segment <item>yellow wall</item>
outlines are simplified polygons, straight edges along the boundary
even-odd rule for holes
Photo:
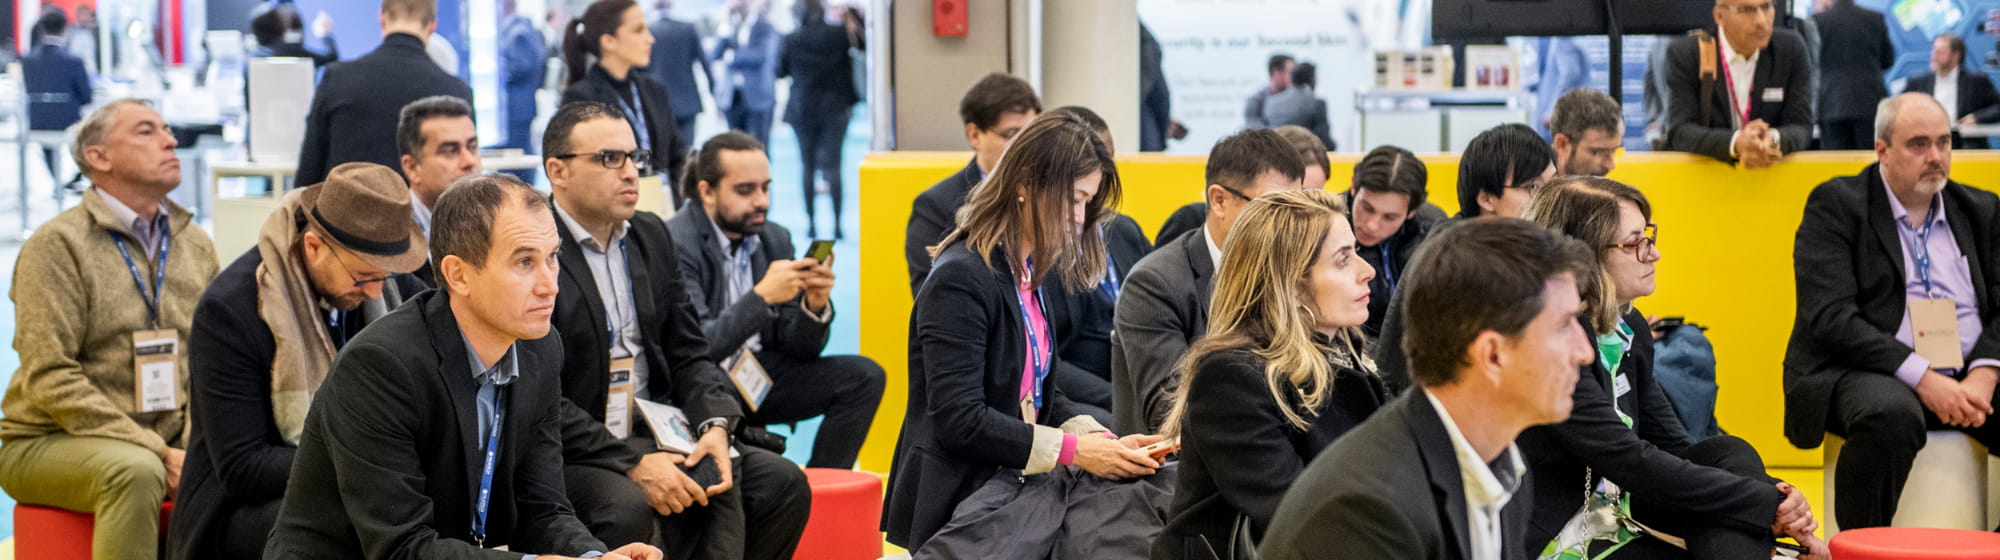
[[[1775,168],[1757,171],[1739,170],[1704,157],[1676,154],[1625,154],[1610,177],[1643,189],[1651,200],[1661,233],[1657,295],[1640,300],[1637,307],[1650,314],[1681,315],[1706,327],[1715,346],[1721,390],[1717,412],[1723,428],[1754,443],[1772,467],[1819,467],[1822,457],[1815,451],[1793,449],[1784,438],[1780,367],[1794,309],[1791,256],[1793,238],[1809,190],[1829,178],[1855,174],[1874,158],[1867,152],[1799,153]],[[890,380],[862,460],[864,469],[886,473],[906,406],[907,331],[911,300],[902,249],[909,211],[916,196],[937,181],[961,169],[971,156],[965,153],[871,153],[861,167],[860,350],[886,367]],[[1140,154],[1119,157],[1125,198],[1122,209],[1151,234],[1174,209],[1201,197],[1204,158]],[[1453,213],[1456,209],[1457,155],[1427,154],[1420,157],[1429,165],[1431,202]],[[1988,187],[2000,187],[2000,153],[1960,153],[1955,156],[1954,179]],[[1359,155],[1335,154],[1330,177],[1347,178]],[[1344,190],[1345,180],[1335,180],[1333,189]]]

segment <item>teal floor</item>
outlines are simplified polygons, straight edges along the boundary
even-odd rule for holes
[[[858,166],[869,149],[871,128],[866,119],[867,107],[856,107],[845,145],[842,172],[846,214],[841,217],[841,225],[848,237],[835,245],[835,271],[838,278],[834,294],[836,314],[826,354],[852,354],[857,351],[858,259],[854,258],[858,244]],[[802,250],[808,243],[798,143],[789,126],[775,122],[768,151],[772,161],[771,207],[767,220],[784,225],[794,233],[794,245]],[[19,366],[18,356],[11,346],[17,325],[11,293],[12,265],[17,259],[20,244],[13,235],[4,235],[5,241],[0,241],[0,261],[8,264],[8,273],[0,275],[0,291],[9,292],[9,297],[0,300],[0,339],[8,342],[5,350],[0,350],[0,386],[5,386]],[[30,220],[39,224],[57,211],[49,195],[51,184],[38,162],[31,161],[29,188],[32,196]],[[791,434],[786,457],[803,465],[809,456],[820,419],[814,418],[777,431]],[[0,193],[7,201],[0,208],[0,231],[11,232],[18,226],[18,190],[8,189]],[[15,502],[8,496],[0,495],[0,539],[13,537],[12,515]],[[18,161],[7,155],[17,153],[11,143],[0,143],[0,177],[13,177]],[[831,238],[831,201],[823,195],[819,199],[820,234]],[[718,130],[703,128],[696,133],[701,136],[714,134]],[[66,204],[74,205],[75,197],[70,197]]]

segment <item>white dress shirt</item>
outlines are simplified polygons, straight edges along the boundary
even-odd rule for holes
[[[1951,122],[1955,123],[1960,118],[1958,102],[1958,74],[1959,70],[1955,68],[1950,74],[1941,73],[1937,74],[1932,96],[1943,106]]]
[[[615,225],[608,241],[599,240],[557,203],[556,212],[581,249],[582,256],[587,264],[611,324],[606,326],[614,335],[609,350],[611,359],[634,358],[633,371],[633,393],[637,398],[646,399],[653,397],[648,390],[649,368],[641,355],[643,351],[643,337],[635,301],[624,241],[629,228],[628,222],[622,221]]]
[[[1466,557],[1473,560],[1501,560],[1505,546],[1501,522],[1501,511],[1518,489],[1525,474],[1525,466],[1517,447],[1512,442],[1492,464],[1486,463],[1472,447],[1442,403],[1432,394],[1425,390],[1425,395],[1444,425],[1452,441],[1465,494],[1470,548]]]
[[[1212,260],[1212,264],[1216,270],[1219,270],[1222,257],[1222,250],[1216,242],[1209,228],[1205,226],[1202,229],[1205,242]]]

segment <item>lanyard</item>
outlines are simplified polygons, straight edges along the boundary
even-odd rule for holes
[[[1395,256],[1393,246],[1393,236],[1389,239],[1385,239],[1381,245],[1381,258],[1383,275],[1386,285],[1387,293],[1392,294],[1395,292],[1396,284],[1396,273],[1394,269],[1394,260]]]
[[[613,318],[614,314],[620,319],[624,319],[624,310],[618,303],[614,282],[612,298],[606,301],[606,311],[607,329],[609,336],[607,343],[608,348],[615,350],[622,340],[622,330],[618,328]],[[635,289],[631,276],[631,262],[629,256],[628,237],[620,240],[619,248],[625,267],[625,277],[628,286],[627,297],[635,297]],[[606,274],[610,274],[609,263],[609,255],[606,254]],[[637,305],[635,300],[633,306],[636,314]]]
[[[117,232],[111,232],[112,237],[126,263],[142,299],[147,305],[151,326],[157,328],[159,320],[159,305],[166,272],[171,241],[170,226],[163,222],[158,237],[157,257],[155,261],[156,272],[154,286],[149,297],[143,278],[124,243],[124,237]]]
[[[650,132],[645,115],[635,107],[642,108],[644,104],[636,87],[636,81],[640,77],[633,75],[628,75],[628,79],[633,80],[627,84],[633,100],[630,105],[622,98],[618,98],[614,93],[613,97],[618,103],[620,107],[629,117],[628,122],[633,126],[637,139],[638,145],[650,150],[653,148],[650,137]]]
[[[473,538],[476,546],[484,549],[484,544],[492,484],[497,462],[497,454],[507,393],[507,387],[495,384],[494,389],[496,393],[491,431],[485,446],[484,463],[482,470],[481,483],[476,505],[476,515],[473,522]]]
[[[1023,290],[1017,290],[1017,297],[1023,320],[1023,327],[1027,337],[1029,358],[1033,367],[1032,397],[1035,408],[1039,410],[1043,404],[1044,383],[1050,370],[1050,358],[1040,338],[1036,333],[1034,322],[1029,314],[1027,301],[1022,295]],[[1034,291],[1037,307],[1041,302],[1041,290],[1038,286]],[[1032,270],[1031,258],[1028,266],[1028,270]]]
[[[1726,49],[1718,44],[1718,53],[1722,59],[1721,69],[1724,77],[1727,96],[1734,110],[1733,114],[1739,117],[1738,126],[1747,125],[1750,121],[1750,107],[1747,101],[1739,104],[1733,83],[1733,74],[1730,69],[1729,54]]]
[[[1115,261],[1107,247],[1105,259],[1106,267],[1106,272],[1102,288],[1112,302],[1116,301],[1121,291],[1121,282],[1118,277]]]
[[[1924,225],[1917,229],[1915,246],[1912,250],[1914,264],[1920,280],[1924,287],[1927,296],[1932,295],[1931,266],[1931,257],[1928,245],[1928,239],[1936,222],[1936,217],[1939,210],[1938,198],[1934,198],[1932,203],[1930,212],[1924,221]]]

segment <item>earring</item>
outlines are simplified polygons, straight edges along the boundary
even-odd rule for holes
[[[1025,203],[1025,197],[1023,196],[1017,196],[1017,203]]]
[[[1301,303],[1299,306],[1309,316],[1309,322],[1315,325],[1317,324],[1316,314],[1313,311],[1311,307]]]

